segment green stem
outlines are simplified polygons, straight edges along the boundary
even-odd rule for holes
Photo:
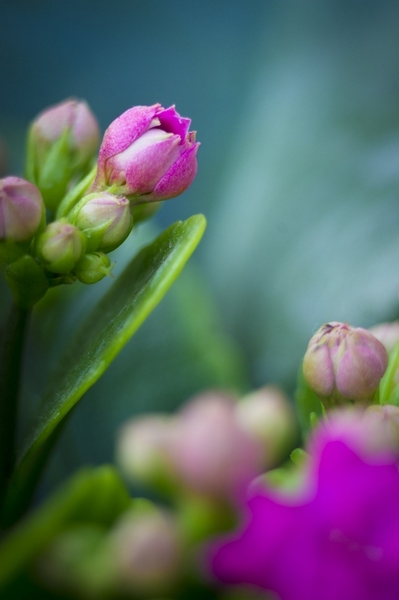
[[[28,310],[19,308],[13,302],[5,328],[0,350],[0,506],[3,502],[5,490],[14,468],[16,455],[16,431],[17,421],[18,399],[21,366],[27,320]]]

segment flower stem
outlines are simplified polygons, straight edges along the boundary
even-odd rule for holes
[[[10,313],[7,320],[0,349],[0,506],[2,505],[6,488],[14,467],[16,456],[16,435],[18,399],[21,366],[27,320],[29,310],[19,308],[12,302]]]

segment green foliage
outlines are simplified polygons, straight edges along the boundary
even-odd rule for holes
[[[7,496],[5,523],[13,522],[27,505],[49,451],[56,440],[67,415],[83,395],[99,378],[129,339],[159,302],[178,275],[198,243],[205,228],[205,218],[201,215],[196,215],[184,222],[178,222],[171,226],[151,244],[144,248],[128,266],[90,314],[71,340],[44,394],[42,412],[34,430],[26,442]]]
[[[109,526],[129,507],[131,501],[128,493],[118,474],[112,467],[106,466],[96,469],[83,469],[61,487],[56,493],[25,519],[21,520],[19,524],[5,537],[0,545],[0,591],[7,584],[57,535],[73,524],[80,523],[94,523]]]

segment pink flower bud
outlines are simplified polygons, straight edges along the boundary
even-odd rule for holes
[[[71,99],[49,108],[44,111],[36,118],[32,124],[29,135],[27,165],[27,172],[30,180],[35,182],[42,194],[46,206],[52,210],[56,210],[72,182],[78,178],[82,177],[90,167],[98,146],[99,138],[99,129],[96,119],[85,102]]]
[[[388,322],[379,324],[369,329],[370,333],[376,337],[385,347],[389,355],[399,341],[399,321],[395,321],[393,322]]]
[[[92,157],[96,150],[99,142],[100,133],[97,121],[86,102],[70,99],[48,108],[38,115],[32,125],[32,133],[40,159],[44,159],[52,145],[59,139],[66,129],[70,134],[69,139],[69,150],[75,153],[74,162],[80,165],[84,164]]]
[[[110,194],[106,192],[101,192],[88,195],[84,197],[70,214],[68,220],[74,224],[85,233],[88,243],[88,250],[92,252],[98,250],[108,253],[116,248],[124,241],[131,231],[133,223],[129,202],[126,198]]]
[[[44,210],[44,204],[40,192],[35,185],[21,178],[11,176],[0,180],[0,240],[12,240],[16,242],[21,242],[29,240],[36,232],[40,224]]]
[[[247,484],[260,472],[262,456],[261,446],[237,422],[235,411],[236,401],[229,396],[210,392],[193,398],[183,409],[178,418],[173,446],[171,452],[175,468],[179,476],[188,488],[205,495],[223,499],[234,499],[245,491]]]
[[[172,438],[174,434],[173,419],[166,415],[149,415],[134,419],[123,426],[118,437],[116,451],[118,464],[127,477],[133,480],[144,484],[156,486],[166,478],[173,478],[173,468],[169,453]]]
[[[242,398],[236,405],[236,415],[238,422],[249,435],[260,442],[263,450],[263,465],[264,469],[274,467],[286,456],[297,436],[297,424],[292,405],[284,393],[275,386],[266,386]]]
[[[134,505],[132,512],[125,514],[111,533],[110,546],[114,563],[115,576],[119,589],[125,593],[151,596],[167,592],[175,583],[179,576],[182,565],[182,544],[175,520],[171,514],[156,507],[134,511]]]
[[[84,236],[79,229],[63,220],[59,220],[49,224],[44,232],[39,238],[37,244],[37,252],[39,257],[45,265],[48,270],[55,273],[64,274],[70,273],[83,255],[85,250],[86,241]]]
[[[303,372],[305,379],[312,390],[328,405],[339,405],[349,400],[367,402],[371,401],[373,396],[386,369],[388,360],[385,348],[370,332],[361,328],[354,328],[346,324],[332,322],[322,326],[311,339],[303,360]]]
[[[364,410],[359,407],[346,407],[330,412],[328,418],[317,427],[309,439],[308,448],[311,455],[318,454],[328,440],[339,440],[343,442],[366,461],[376,463],[397,459],[399,455],[399,408],[391,405],[373,405]]]
[[[158,104],[151,106],[139,106],[129,109],[113,122],[106,131],[100,148],[97,177],[93,185],[94,190],[103,189],[111,187],[116,193],[136,199],[137,203],[164,200],[181,194],[194,180],[197,169],[196,155],[199,144],[195,142],[195,132],[189,132],[190,119],[181,117],[172,106],[166,109]]]

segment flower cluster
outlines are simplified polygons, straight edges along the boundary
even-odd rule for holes
[[[276,465],[286,453],[295,431],[295,422],[292,411],[284,394],[275,388],[268,386],[238,401],[229,395],[213,392],[202,394],[192,399],[175,416],[159,415],[143,417],[126,424],[120,434],[118,448],[118,460],[123,471],[132,479],[155,487],[162,487],[166,479],[173,484],[173,494],[179,489],[214,499],[234,501],[240,498],[251,480],[266,469]]]
[[[36,568],[41,578],[54,589],[67,590],[88,597],[102,597],[107,594],[124,594],[128,597],[156,598],[164,594],[173,596],[186,577],[186,569],[194,569],[199,546],[210,534],[230,528],[235,522],[236,511],[245,496],[245,491],[254,477],[278,463],[285,457],[296,434],[296,421],[287,397],[277,388],[267,386],[240,400],[217,391],[200,394],[188,401],[176,415],[157,414],[135,419],[125,424],[121,430],[117,446],[117,461],[122,471],[132,483],[161,494],[167,501],[169,509],[142,499],[133,501],[131,506],[107,533],[92,526],[76,527],[57,537],[39,557]],[[102,573],[93,580],[91,572]]]
[[[160,104],[130,108],[109,126],[100,145],[98,162],[96,156],[100,136],[97,121],[85,101],[68,100],[42,112],[33,122],[28,135],[27,180],[11,176],[0,180],[0,256],[6,267],[6,275],[17,303],[25,307],[33,305],[48,287],[78,280],[87,284],[95,283],[110,273],[112,266],[108,254],[123,243],[135,223],[152,215],[162,201],[180,195],[193,182],[197,168],[196,155],[199,145],[195,140],[195,132],[189,131],[191,120],[180,116],[173,106],[165,109]],[[29,267],[31,280],[39,281],[34,293],[27,289],[20,289]],[[142,208],[148,203],[153,203],[147,208]]]

